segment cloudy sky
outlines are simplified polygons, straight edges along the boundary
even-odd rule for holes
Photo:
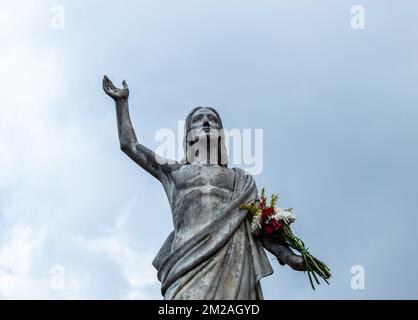
[[[131,115],[140,141],[154,150],[159,147],[155,134],[164,127],[177,132],[177,125],[195,105],[213,106],[221,113],[225,128],[263,129],[262,172],[256,176],[257,184],[280,194],[279,206],[293,206],[299,219],[292,229],[309,245],[312,252],[331,266],[334,275],[329,286],[321,286],[313,293],[306,275],[281,266],[270,256],[275,274],[262,280],[265,299],[311,299],[418,298],[417,182],[418,178],[418,3],[414,0],[398,2],[377,0],[263,1],[246,0],[98,1],[0,0],[0,274],[0,298],[161,299],[160,288],[151,261],[172,228],[169,205],[160,184],[128,159],[119,149],[113,103],[101,90],[101,78],[105,73],[118,85],[126,78],[130,88]],[[365,29],[353,29],[351,7],[360,4],[365,10]],[[355,269],[364,274],[364,287],[352,286]]]

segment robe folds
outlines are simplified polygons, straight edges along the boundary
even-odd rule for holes
[[[263,299],[260,283],[260,279],[271,274],[273,270],[261,243],[258,239],[251,234],[250,222],[247,216],[247,211],[239,208],[241,204],[252,202],[257,198],[257,190],[254,178],[240,169],[234,167],[234,186],[231,201],[224,206],[216,215],[216,219],[179,246],[173,246],[175,231],[170,234],[152,263],[158,271],[158,279],[162,284],[161,291],[165,299],[180,299],[209,300],[214,299],[237,300],[252,300]]]

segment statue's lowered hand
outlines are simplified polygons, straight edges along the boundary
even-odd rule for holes
[[[107,76],[105,75],[102,82],[103,88],[106,94],[116,101],[123,100],[127,99],[129,95],[129,89],[125,80],[122,82],[123,88],[117,88]]]

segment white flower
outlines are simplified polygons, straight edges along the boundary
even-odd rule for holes
[[[293,223],[296,219],[296,218],[291,209],[283,208],[275,208],[275,214],[270,217],[269,219],[282,220],[288,224],[289,224]]]

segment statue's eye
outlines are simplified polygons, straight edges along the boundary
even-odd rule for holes
[[[193,122],[195,123],[201,121],[203,117],[202,115],[197,115],[197,116],[193,118]]]
[[[214,116],[208,116],[209,121],[211,121],[215,123],[219,122],[218,121],[216,117]]]

